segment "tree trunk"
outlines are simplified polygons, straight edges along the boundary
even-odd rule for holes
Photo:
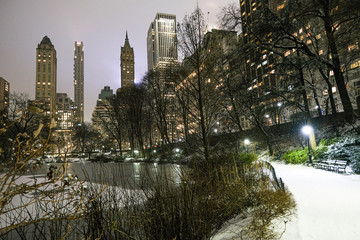
[[[354,113],[350,98],[347,91],[345,81],[343,74],[341,70],[341,65],[337,47],[336,43],[332,29],[332,20],[330,15],[329,2],[330,1],[326,0],[321,2],[323,6],[324,14],[325,14],[324,19],[326,35],[328,41],[329,47],[331,53],[333,66],[332,71],[333,69],[335,80],[337,85],[343,108],[348,120],[353,119]]]

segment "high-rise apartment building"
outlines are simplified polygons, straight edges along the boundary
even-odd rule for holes
[[[126,32],[125,44],[124,45],[121,49],[120,57],[121,61],[120,65],[121,71],[121,86],[123,87],[135,85],[134,84],[135,77],[134,72],[134,64],[135,66],[134,59],[134,51],[132,47],[130,45],[128,37],[128,33]]]
[[[245,54],[246,75],[249,91],[257,92],[261,96],[267,95],[268,99],[261,102],[268,109],[272,108],[272,114],[266,113],[268,120],[273,119],[270,124],[286,122],[305,114],[311,117],[343,111],[351,112],[351,106],[360,106],[360,61],[358,57],[359,43],[358,35],[352,34],[353,30],[349,31],[349,27],[356,26],[356,22],[350,21],[352,15],[342,15],[346,8],[341,9],[341,2],[314,5],[312,1],[306,1],[296,9],[297,5],[285,0],[269,0],[265,1],[255,0],[240,0],[243,43],[254,47]],[[273,52],[259,42],[259,33],[256,38],[252,33],[260,28],[254,26],[266,11],[270,11],[281,19],[278,23],[286,23],[285,19],[290,17],[292,27],[285,26],[286,32],[267,32],[262,36],[262,40],[268,46],[277,46]],[[305,10],[316,9],[329,16],[327,19],[312,17],[304,13],[300,14],[299,10],[308,5]],[[328,19],[332,19],[334,26],[332,30],[327,32],[326,27]],[[333,65],[332,70],[326,66],[317,67],[327,61]],[[273,94],[281,91],[287,94]],[[334,43],[329,45],[330,37]],[[267,8],[263,13],[262,8]],[[324,9],[319,9],[323,5]],[[331,53],[335,50],[336,54]],[[349,105],[348,97],[351,102]]]
[[[0,118],[6,118],[8,113],[9,104],[9,100],[10,86],[9,82],[4,79],[5,78],[0,77],[0,115],[1,113]]]
[[[75,118],[75,122],[79,123],[83,123],[84,121],[84,47],[83,42],[77,42],[76,40],[75,44],[74,53],[74,100]]]
[[[57,78],[57,64],[56,51],[49,37],[45,36],[42,40],[38,45],[36,51],[36,83],[35,100],[34,104],[40,108],[45,112],[47,116],[53,116],[56,111],[56,100]]]
[[[162,127],[167,130],[171,142],[173,142],[175,138],[175,109],[173,105],[175,101],[175,84],[171,77],[166,69],[177,63],[177,42],[176,19],[176,15],[161,13],[157,13],[154,20],[149,26],[147,38],[147,47],[148,69],[150,71],[157,71],[159,78],[159,83],[156,85],[159,86],[158,92],[164,95],[167,107],[165,111],[166,122],[167,126]]]
[[[147,48],[148,66],[148,70],[153,70],[160,67],[164,64],[171,62],[177,61],[177,43],[176,20],[176,16],[171,14],[157,13],[155,19],[150,25],[147,36]]]
[[[73,101],[68,96],[66,93],[57,93],[57,118],[58,126],[60,130],[69,130],[73,127],[74,123],[74,110],[73,112],[74,105]]]
[[[114,96],[113,90],[108,86],[104,86],[99,95],[98,94],[98,99],[95,107],[92,114],[92,121],[94,128],[103,133],[105,132],[103,128],[104,128],[103,123],[105,118],[107,118],[109,114],[108,115],[108,110],[107,108],[108,104],[108,100]]]

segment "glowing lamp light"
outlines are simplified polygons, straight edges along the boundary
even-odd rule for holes
[[[301,130],[304,135],[308,137],[307,141],[308,145],[308,151],[309,163],[312,164],[312,156],[310,150],[310,136],[313,135],[313,130],[312,126],[308,125],[304,125],[306,126],[303,126]]]
[[[245,145],[249,145],[250,144],[250,140],[249,139],[245,139],[244,142]]]
[[[308,125],[304,125],[306,126],[303,126],[301,130],[304,135],[309,136],[310,136],[311,133],[313,133],[313,129],[312,126]]]

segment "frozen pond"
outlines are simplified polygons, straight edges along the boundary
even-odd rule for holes
[[[128,162],[116,163],[101,163],[87,162],[81,163],[77,162],[75,163],[68,163],[64,164],[58,163],[45,164],[35,171],[33,170],[26,172],[25,175],[36,175],[36,177],[45,177],[48,171],[50,166],[54,166],[58,168],[64,168],[66,174],[77,175],[80,180],[94,183],[107,184],[111,186],[118,186],[127,189],[138,189],[146,187],[151,181],[157,177],[165,177],[175,182],[179,182],[183,167],[179,165],[175,164],[142,163],[137,162],[135,163]]]

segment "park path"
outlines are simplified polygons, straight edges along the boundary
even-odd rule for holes
[[[292,165],[287,165],[280,163],[272,162],[278,178],[281,177],[287,188],[292,193],[297,204],[296,214],[293,218],[291,222],[287,223],[286,230],[281,240],[360,240],[360,175],[341,174],[313,168],[308,166]]]

